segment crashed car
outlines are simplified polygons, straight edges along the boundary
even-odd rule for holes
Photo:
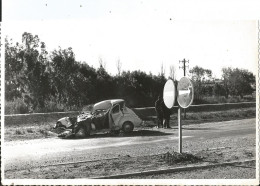
[[[85,137],[98,132],[104,131],[108,131],[112,133],[119,133],[121,130],[125,133],[131,132],[136,127],[140,126],[142,123],[142,121],[132,110],[125,106],[125,101],[122,99],[115,99],[111,100],[107,100],[96,103],[93,107],[91,111],[86,111],[82,113],[76,117],[66,117],[59,119],[53,128],[57,130],[61,129],[65,132],[60,132],[59,137],[66,137],[71,136],[80,138]]]

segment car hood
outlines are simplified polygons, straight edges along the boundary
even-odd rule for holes
[[[77,122],[83,121],[87,119],[92,117],[93,115],[91,113],[87,112],[85,113],[83,113],[77,116]]]

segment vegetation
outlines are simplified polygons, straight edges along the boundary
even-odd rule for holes
[[[5,84],[6,114],[36,112],[64,111],[69,110],[77,110],[85,105],[106,99],[120,98],[125,99],[129,107],[144,106],[153,106],[154,102],[159,94],[161,94],[166,78],[162,75],[157,75],[147,74],[141,71],[136,71],[132,72],[126,71],[121,72],[120,68],[118,67],[120,73],[115,76],[110,76],[103,66],[102,60],[98,69],[91,67],[86,63],[76,61],[72,48],[64,49],[60,48],[49,53],[46,50],[45,43],[40,41],[37,35],[33,35],[25,32],[22,36],[22,44],[18,43],[14,44],[6,38],[5,51],[5,67],[6,73]]]
[[[74,51],[70,48],[65,49],[59,48],[51,52],[47,52],[45,43],[40,41],[39,37],[26,32],[22,36],[22,43],[12,43],[11,39],[5,38],[5,110],[6,114],[13,114],[35,112],[46,112],[59,111],[78,110],[84,106],[90,104],[107,99],[121,98],[126,100],[126,104],[130,107],[144,107],[153,106],[159,94],[162,94],[163,87],[166,81],[164,70],[162,65],[161,73],[157,75],[147,74],[141,71],[121,71],[122,62],[119,59],[116,64],[118,75],[112,76],[107,72],[101,58],[100,61],[100,67],[96,69],[90,66],[85,62],[76,61]],[[208,82],[214,82],[211,76],[211,70],[201,68],[197,66],[190,70],[191,77],[194,82],[195,88],[195,104],[203,103],[204,97],[216,97],[225,96],[227,100],[229,96],[240,96],[242,99],[244,95],[251,94],[254,89],[250,86],[256,81],[252,73],[245,70],[227,68],[223,70],[223,84],[214,83],[209,86]],[[170,77],[175,79],[175,70],[173,65],[170,70]]]
[[[205,103],[220,103],[231,102],[248,101],[252,101],[253,96],[247,96],[252,94],[255,89],[255,76],[250,72],[246,70],[242,69],[235,68],[235,69],[229,67],[222,69],[222,80],[218,81],[212,78],[212,71],[208,69],[204,69],[200,67],[196,66],[190,70],[190,77],[194,84],[194,104]]]

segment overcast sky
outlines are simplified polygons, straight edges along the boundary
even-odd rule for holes
[[[87,1],[79,0],[67,1],[53,0],[49,1],[45,0],[9,0],[3,2],[3,31],[7,36],[15,41],[21,42],[21,37],[23,32],[29,32],[40,37],[41,41],[44,41],[49,51],[56,49],[60,46],[62,48],[72,47],[78,61],[85,62],[96,68],[99,66],[99,57],[105,62],[107,71],[113,75],[117,73],[116,62],[119,58],[122,63],[122,70],[141,70],[148,73],[151,72],[156,75],[160,72],[161,64],[165,65],[164,66],[167,77],[169,73],[170,64],[176,67],[177,78],[181,77],[183,73],[179,68],[179,60],[188,59],[190,68],[196,65],[212,70],[215,77],[219,78],[221,74],[221,67],[235,67],[247,69],[255,74],[257,71],[257,22],[252,20],[250,15],[257,11],[253,6],[246,19],[238,17],[244,14],[239,11],[243,8],[247,8],[247,4],[237,4],[233,7],[233,14],[228,17],[227,14],[228,10],[216,9],[216,4],[210,4],[208,8],[203,12],[197,4],[192,1],[183,1],[187,3],[178,4],[177,1],[127,0],[123,1],[115,0],[95,0]],[[196,10],[197,14],[187,15],[187,12]],[[206,17],[208,12],[211,12],[211,17]]]

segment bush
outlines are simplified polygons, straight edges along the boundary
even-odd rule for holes
[[[29,113],[29,106],[27,106],[21,98],[19,98],[12,101],[6,101],[5,104],[5,114],[22,114]]]
[[[32,128],[28,128],[27,131],[29,133],[34,133],[34,130]]]
[[[62,112],[66,111],[65,106],[64,104],[60,104],[55,101],[56,100],[52,100],[50,101],[45,101],[44,106],[43,108],[35,108],[34,112],[37,113],[55,112]]]
[[[244,96],[244,98],[242,98],[238,96],[231,96],[227,98],[226,98],[223,96],[205,96],[200,99],[194,99],[193,101],[193,105],[206,104],[212,104],[227,103],[231,103],[248,102],[254,102],[255,100],[252,95],[247,95],[249,96]]]
[[[24,131],[20,129],[16,129],[15,132],[15,134],[20,135],[22,135],[26,133]]]

